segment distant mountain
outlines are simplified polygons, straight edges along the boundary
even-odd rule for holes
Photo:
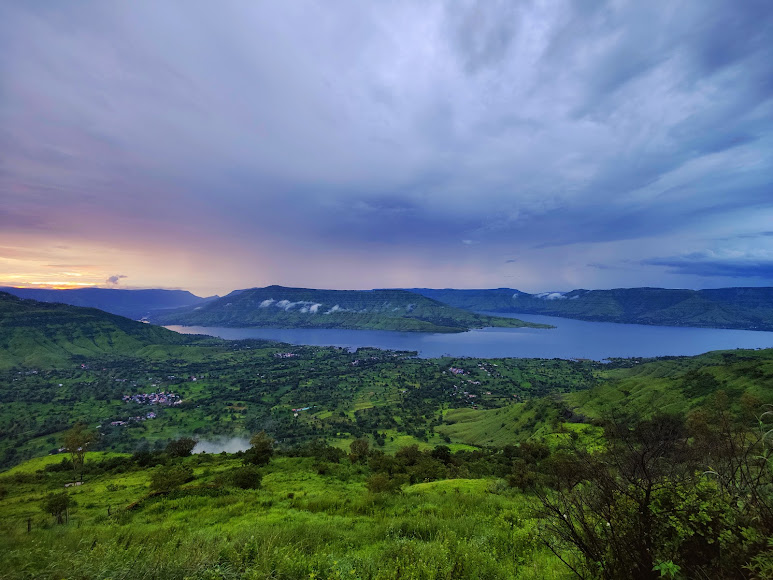
[[[47,367],[68,363],[73,356],[118,355],[134,355],[150,345],[170,345],[191,343],[201,339],[187,337],[160,327],[131,320],[93,308],[85,308],[20,298],[0,291],[0,369],[18,365]]]
[[[532,294],[505,288],[485,290],[424,289],[411,289],[415,293],[455,307],[476,311],[549,315],[595,321],[657,325],[723,328],[773,331],[773,288],[759,288],[752,287],[697,290],[651,288],[637,288],[602,290],[573,290],[569,292],[551,292]]]
[[[148,316],[157,311],[201,304],[213,298],[202,298],[183,290],[174,290],[154,289],[140,290],[88,288],[61,290],[26,288],[0,287],[0,290],[22,298],[31,299],[44,302],[56,302],[76,306],[97,308],[104,311],[138,320]]]
[[[474,314],[404,290],[321,290],[270,286],[236,291],[224,297],[198,306],[185,308],[172,312],[153,314],[151,321],[163,324],[246,327],[311,328],[336,328],[434,332],[461,332],[474,328],[490,326],[504,326],[508,327],[535,326],[519,320]]]

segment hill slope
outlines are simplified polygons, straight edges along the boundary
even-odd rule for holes
[[[536,294],[528,294],[513,289],[501,288],[492,290],[412,289],[417,293],[455,307],[478,311],[536,314],[596,321],[655,325],[724,328],[773,331],[773,288],[733,288],[697,290],[650,288],[637,288],[602,290],[574,290],[564,293],[557,292]]]
[[[200,304],[208,300],[183,290],[174,290],[154,289],[136,290],[93,288],[85,288],[64,290],[29,288],[0,287],[1,291],[26,299],[31,299],[43,302],[54,302],[76,306],[97,308],[104,311],[138,320],[160,310],[171,309]]]
[[[580,433],[594,430],[593,422],[607,416],[622,413],[644,418],[660,413],[666,413],[683,416],[704,404],[719,391],[725,392],[730,409],[740,415],[745,411],[760,415],[773,401],[773,349],[753,350],[715,351],[696,356],[653,359],[630,359],[613,361],[608,368],[601,368],[595,373],[596,384],[591,387],[540,399],[534,398],[524,403],[484,410],[454,409],[445,414],[446,423],[435,430],[457,441],[473,445],[503,445],[523,440],[545,438],[559,430],[559,426]]]
[[[462,332],[476,327],[495,326],[517,327],[536,326],[516,319],[507,319],[476,314],[403,290],[374,290],[370,291],[340,290],[321,290],[270,286],[238,291],[203,305],[155,315],[150,319],[157,323],[191,325],[248,327],[373,329],[384,330],[434,332]]]
[[[0,291],[0,369],[19,365],[48,367],[66,363],[73,355],[117,354],[130,355],[147,346],[158,344],[181,344],[192,340],[163,328],[134,321],[93,308],[83,308],[57,303],[48,303],[22,299]]]

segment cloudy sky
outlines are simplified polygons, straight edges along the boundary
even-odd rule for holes
[[[275,2],[196,1],[72,2],[11,0],[0,5],[0,285],[85,285],[186,288],[202,295],[271,284],[334,288],[413,287],[510,287],[531,291],[630,286],[705,287],[773,284],[773,4],[768,0],[559,1]]]

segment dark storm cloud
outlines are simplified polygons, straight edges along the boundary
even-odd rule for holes
[[[46,223],[66,241],[68,231],[98,242],[115,237],[128,244],[143,230],[182,247],[200,238],[200,230],[234,248],[289,247],[285,268],[293,268],[292,254],[340,255],[361,248],[407,262],[418,254],[448,262],[461,252],[482,264],[501,264],[519,250],[517,267],[529,263],[530,253],[560,248],[568,256],[591,243],[608,249],[591,263],[613,266],[625,259],[687,275],[702,275],[699,260],[667,264],[657,257],[673,253],[641,243],[634,258],[615,245],[628,241],[667,237],[685,253],[705,247],[746,252],[750,243],[770,248],[770,237],[748,238],[773,211],[773,42],[773,4],[766,0],[669,2],[508,2],[478,0],[459,2],[334,3],[136,2],[130,4],[45,2],[6,4],[0,10],[0,222],[32,233]],[[738,269],[757,280],[764,268]]]

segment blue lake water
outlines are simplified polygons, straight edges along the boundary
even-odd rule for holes
[[[373,347],[385,349],[418,351],[420,357],[430,358],[443,356],[493,358],[515,357],[524,358],[580,358],[603,360],[612,357],[641,357],[695,355],[710,351],[740,348],[773,348],[773,332],[640,325],[582,321],[570,319],[526,314],[510,315],[496,314],[529,321],[554,325],[555,329],[511,328],[485,328],[457,334],[422,333],[362,330],[193,327],[167,326],[171,330],[188,334],[204,334],[227,339],[268,339],[292,344],[322,346],[337,346],[350,348]]]

